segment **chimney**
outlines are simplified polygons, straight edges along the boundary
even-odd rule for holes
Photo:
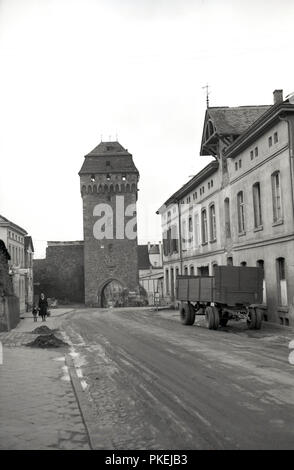
[[[283,90],[281,89],[277,89],[279,90],[274,90],[273,95],[274,100],[274,104],[282,103],[283,101]]]

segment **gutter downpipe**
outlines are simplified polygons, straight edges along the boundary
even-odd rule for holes
[[[288,126],[288,130],[289,150],[289,158],[291,181],[291,188],[292,204],[292,208],[293,222],[294,220],[294,159],[293,144],[294,144],[291,132],[290,133],[290,129],[292,126],[292,121],[288,118],[279,116],[279,120],[287,122]]]
[[[181,225],[181,206],[179,201],[178,200],[174,202],[177,202],[178,208],[178,213],[179,231],[179,243],[180,261],[180,270],[181,276],[183,273],[183,265],[182,248],[182,242]]]

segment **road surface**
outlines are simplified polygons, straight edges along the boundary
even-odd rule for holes
[[[290,334],[278,329],[274,330],[248,331],[245,324],[232,322],[228,326],[217,331],[205,329],[202,319],[192,326],[182,326],[176,311],[159,312],[143,309],[86,309],[78,311],[64,320],[63,327],[72,344],[72,350],[87,397],[95,408],[92,418],[96,425],[97,438],[105,439],[115,449],[294,449],[294,366],[288,363]]]

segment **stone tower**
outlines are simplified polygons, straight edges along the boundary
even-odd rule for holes
[[[136,207],[139,173],[132,159],[132,155],[117,142],[102,142],[87,155],[79,173],[81,194],[83,201],[84,259],[85,295],[85,304],[93,306],[123,306],[127,304],[129,298],[139,293]]]

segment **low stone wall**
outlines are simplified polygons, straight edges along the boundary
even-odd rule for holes
[[[20,305],[18,297],[12,295],[8,295],[10,296],[5,296],[0,299],[0,331],[8,331],[16,327],[20,319]]]

